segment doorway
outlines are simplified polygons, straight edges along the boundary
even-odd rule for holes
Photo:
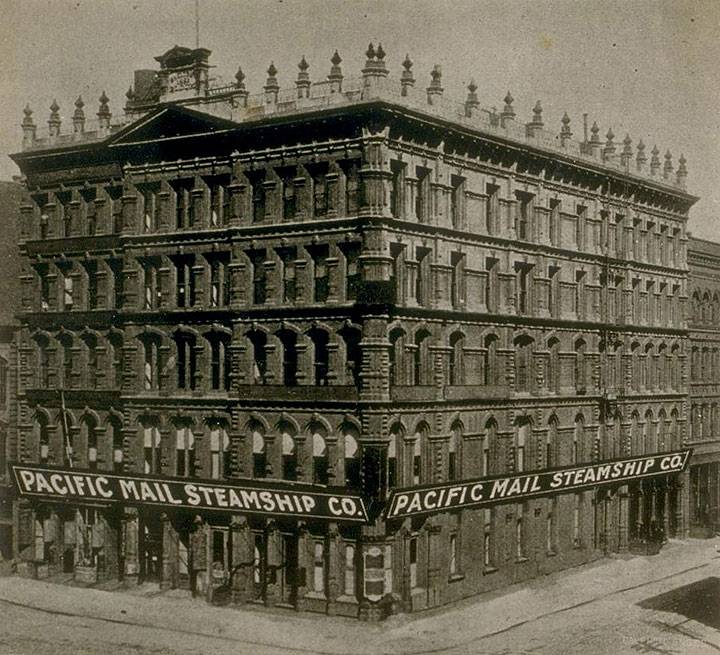
[[[162,555],[163,551],[162,534],[162,521],[148,517],[141,519],[139,546],[140,572],[140,580],[143,582],[160,582],[162,578]]]
[[[280,589],[281,603],[295,606],[297,599],[298,575],[298,540],[297,535],[291,534],[282,534],[281,549],[282,565],[280,569]]]

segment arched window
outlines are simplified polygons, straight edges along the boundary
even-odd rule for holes
[[[432,384],[430,354],[429,348],[430,342],[430,333],[425,330],[419,330],[415,336],[415,344],[413,372],[413,383],[418,386],[427,385]]]
[[[144,457],[144,471],[147,475],[151,473],[156,474],[161,473],[161,441],[159,427],[156,419],[152,418],[146,418],[141,423],[143,431]]]
[[[315,423],[311,425],[310,432],[312,437],[313,459],[313,483],[318,484],[327,485],[329,481],[329,463],[326,439],[326,430],[319,424]]]
[[[532,386],[532,358],[534,341],[529,337],[525,335],[521,335],[514,340],[516,352],[516,391],[521,392],[527,392],[531,390]]]
[[[350,488],[359,489],[361,484],[360,475],[360,462],[359,433],[355,426],[347,425],[343,427],[344,457],[345,485]]]
[[[497,335],[490,334],[485,337],[484,343],[483,360],[483,381],[485,385],[492,386],[500,384],[497,361],[497,347],[498,339]]]
[[[492,453],[494,453],[497,447],[497,424],[495,420],[491,418],[486,422],[485,429],[485,433],[483,441],[483,452],[482,475],[487,476],[492,474],[495,472],[495,468],[493,464]]]
[[[427,455],[427,442],[429,434],[429,426],[422,421],[416,428],[412,441],[412,458],[411,465],[413,485],[417,485],[427,481],[428,473],[428,463],[426,459]]]
[[[666,433],[667,429],[667,420],[665,410],[661,409],[659,413],[657,427],[657,444],[656,451],[660,452],[668,450]]]
[[[65,389],[71,389],[73,386],[73,351],[72,353],[73,340],[71,335],[67,333],[63,333],[58,336],[62,360],[62,387]]]
[[[557,393],[560,387],[560,361],[559,357],[560,343],[558,339],[553,337],[548,342],[549,360],[548,364],[547,377],[548,390]]]
[[[67,466],[77,465],[75,454],[74,432],[72,429],[72,418],[69,412],[65,411],[60,413],[57,418],[56,430],[62,435],[63,464]]]
[[[286,386],[297,386],[297,369],[298,365],[297,344],[297,334],[291,330],[282,329],[277,334],[282,346],[282,358],[283,384]]]
[[[361,382],[360,375],[362,360],[360,345],[361,337],[361,331],[348,325],[338,332],[344,341],[345,349],[346,375],[346,384],[353,384],[358,388]],[[389,381],[393,382],[392,374]]]
[[[108,362],[110,366],[109,379],[110,385],[118,389],[122,387],[123,361],[123,337],[121,333],[113,332],[108,336],[109,352]]]
[[[159,337],[152,335],[146,335],[142,340],[144,353],[143,364],[143,385],[145,390],[159,390],[161,386],[160,374],[161,368],[160,341]]]
[[[35,340],[37,349],[37,361],[38,365],[37,380],[37,385],[38,387],[47,389],[49,387],[50,377],[50,357],[49,340],[44,335],[38,335]]]
[[[231,339],[229,335],[223,333],[211,332],[207,337],[210,349],[210,385],[212,390],[217,390],[228,391],[230,388],[230,374],[231,370],[230,351],[230,343]]]
[[[586,352],[587,348],[586,343],[583,339],[578,339],[574,342],[576,355],[575,362],[575,380],[577,393],[582,394],[586,393],[588,385],[587,372],[587,365]]]
[[[194,390],[196,387],[197,371],[197,346],[196,337],[191,333],[177,332],[174,339],[177,351],[177,388],[183,390]]]
[[[227,427],[224,421],[214,419],[207,422],[210,432],[211,478],[216,479],[223,477],[232,477],[230,450],[230,442],[226,427]]]
[[[257,421],[252,421],[249,426],[249,433],[252,440],[253,464],[253,478],[265,478],[267,474],[267,456],[265,436],[265,432],[263,426]]]
[[[255,384],[265,384],[266,380],[267,362],[267,355],[266,351],[267,339],[267,335],[263,332],[259,330],[252,330],[246,334],[252,347],[252,379]]]
[[[47,417],[43,413],[38,413],[36,417],[36,425],[39,448],[39,463],[43,464],[47,464],[49,460],[50,437]]]
[[[526,417],[520,417],[516,422],[515,452],[514,467],[515,472],[519,473],[526,470],[526,449],[529,445],[531,433],[531,421]]]
[[[91,334],[84,334],[82,337],[82,341],[85,349],[86,371],[86,386],[91,389],[96,387],[97,379],[97,346],[98,346],[96,337]]]
[[[282,467],[283,471],[282,476],[284,480],[297,480],[298,470],[298,456],[296,440],[296,432],[292,425],[284,420],[278,427],[278,431],[280,435],[282,444]]]
[[[463,426],[461,422],[457,421],[452,424],[450,438],[448,446],[448,480],[453,481],[461,478],[461,452],[462,444]]]
[[[87,448],[87,467],[91,470],[96,470],[98,463],[97,424],[94,418],[86,415],[82,421],[81,427]]]
[[[645,414],[644,418],[642,443],[643,453],[647,454],[655,452],[657,450],[655,442],[655,428],[652,411],[648,410]]]
[[[451,335],[449,344],[451,349],[449,367],[449,385],[462,385],[465,383],[464,358],[464,348],[465,336],[460,332],[456,332]]]
[[[328,333],[324,330],[318,328],[314,328],[307,333],[313,344],[313,374],[314,384],[320,386],[326,386],[328,383],[329,361],[329,352],[328,348],[329,338]]]
[[[553,414],[548,421],[548,425],[543,456],[544,456],[544,460],[545,468],[549,468],[556,465],[556,448],[558,436],[558,424],[559,422],[557,416]]]
[[[109,442],[112,443],[112,463],[114,472],[122,472],[124,468],[123,462],[124,458],[124,439],[122,429],[122,425],[119,419],[112,415],[108,420],[107,427],[107,434]]]
[[[399,327],[391,331],[389,337],[390,344],[389,361],[389,374],[390,384],[398,385],[402,385],[406,384],[405,377],[405,369],[404,365],[405,359],[405,333]]]
[[[194,436],[191,425],[189,421],[178,421],[176,425],[176,475],[183,477],[193,477],[195,474],[195,459]]]
[[[387,469],[386,476],[388,489],[393,489],[397,487],[400,482],[398,464],[400,444],[402,439],[403,434],[401,425],[397,424],[391,427],[387,452]]]
[[[585,422],[583,414],[578,414],[575,419],[574,426],[572,460],[572,464],[576,464],[580,462],[583,456],[583,448],[585,436]]]

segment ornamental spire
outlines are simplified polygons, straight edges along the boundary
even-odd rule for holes
[[[402,62],[403,70],[401,74],[401,96],[407,96],[409,89],[413,87],[415,83],[415,79],[412,72],[413,63],[408,54],[406,54],[405,60]]]
[[[465,103],[465,112],[466,116],[471,117],[476,109],[479,107],[479,100],[476,92],[478,87],[474,79],[471,80],[467,87],[468,93]]]
[[[304,55],[303,55],[298,65],[298,75],[295,83],[296,85],[298,98],[308,98],[310,94],[310,89],[311,83],[309,73],[308,74],[309,65]]]
[[[60,108],[56,100],[54,99],[50,107],[50,116],[48,122],[49,130],[49,134],[51,137],[60,135],[61,119],[59,113]]]
[[[571,120],[566,111],[561,120],[561,125],[560,136],[561,146],[566,147],[567,142],[571,139],[573,134],[571,130],[570,125]]]
[[[342,61],[342,59],[336,49],[331,59],[332,66],[327,80],[330,82],[330,88],[332,92],[339,92],[341,91],[343,76],[342,70],[340,65]]]
[[[442,81],[441,83],[442,73],[441,68],[439,64],[435,64],[431,72],[431,80],[430,84],[427,88],[427,92],[428,104],[434,104],[435,98],[442,96],[443,92]]]
[[[85,116],[83,108],[84,107],[84,103],[81,96],[78,97],[75,102],[75,110],[73,114],[73,129],[75,133],[80,133],[84,132],[85,122]]]

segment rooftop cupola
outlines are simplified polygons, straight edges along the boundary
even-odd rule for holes
[[[567,142],[571,140],[573,134],[570,126],[571,120],[566,111],[561,120],[560,141],[562,147],[566,147]]]
[[[468,93],[465,103],[465,112],[466,116],[471,117],[480,105],[477,93],[477,85],[474,79],[471,80],[467,87]]]
[[[626,171],[629,171],[630,164],[632,157],[633,152],[632,149],[632,140],[628,133],[623,141],[623,149],[621,153],[620,158],[621,164]]]
[[[109,99],[103,90],[99,99],[99,108],[97,113],[99,130],[102,132],[109,130],[110,126],[111,114],[109,107]]]
[[[75,102],[75,110],[73,114],[73,129],[74,133],[80,133],[84,132],[85,124],[84,103],[81,96],[79,96]]]
[[[606,142],[602,152],[603,156],[603,160],[607,162],[613,162],[615,158],[616,147],[614,141],[615,135],[610,127],[606,135]]]
[[[514,101],[514,99],[509,91],[508,91],[504,99],[504,105],[503,110],[500,114],[500,121],[502,126],[504,126],[506,121],[515,120],[515,112],[512,104]]]
[[[664,156],[663,177],[667,180],[671,178],[674,169],[672,162],[672,156],[671,151],[667,150]]]
[[[48,122],[49,131],[48,132],[50,137],[56,137],[60,135],[61,121],[59,110],[60,108],[56,100],[54,99],[50,107],[50,116]]]
[[[637,145],[636,164],[636,168],[638,172],[644,172],[647,161],[647,157],[645,153],[645,149],[646,147],[641,138]]]
[[[277,102],[277,99],[279,90],[279,86],[277,78],[277,70],[272,61],[267,70],[267,77],[265,85],[263,88],[265,95],[265,102],[269,104]]]
[[[661,164],[659,156],[659,150],[655,144],[651,152],[650,169],[650,174],[656,177],[660,170]]]
[[[683,154],[681,154],[679,160],[678,159],[679,164],[676,175],[676,180],[677,184],[680,188],[685,189],[686,185],[687,178],[688,172],[686,166],[687,162]]]
[[[442,96],[444,90],[442,86],[442,71],[439,64],[435,64],[430,73],[431,77],[430,85],[426,88],[428,104],[432,104],[436,103],[436,99]]]
[[[32,146],[35,141],[37,128],[32,116],[33,112],[28,103],[23,110],[24,116],[21,125],[23,132],[23,148],[28,148]]]
[[[526,129],[528,137],[534,137],[536,133],[542,130],[544,126],[542,116],[543,108],[539,99],[534,106],[532,110],[533,114],[532,121],[526,124]]]
[[[412,72],[413,63],[408,54],[407,53],[403,63],[402,61],[403,70],[401,74],[401,94],[403,97],[408,95],[408,90],[413,87],[415,83],[415,79]]]
[[[331,64],[332,64],[330,72],[328,76],[328,80],[330,83],[330,88],[331,92],[340,93],[342,90],[343,73],[340,65],[342,61],[342,59],[336,49],[331,59]]]
[[[304,54],[298,64],[298,75],[295,83],[297,90],[297,98],[308,98],[310,94],[311,80],[308,72],[309,66]]]

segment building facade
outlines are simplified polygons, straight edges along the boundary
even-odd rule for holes
[[[694,448],[693,463],[690,468],[690,508],[689,512],[690,534],[697,537],[713,536],[720,531],[720,244],[692,237],[689,242],[688,262],[689,262],[691,303],[688,317],[691,353],[690,404],[690,445]]]
[[[15,315],[19,308],[20,287],[18,282],[20,273],[20,259],[17,246],[18,236],[17,226],[22,195],[22,185],[16,181],[0,181],[0,215],[4,228],[5,237],[0,241],[0,296],[4,299],[0,311],[0,571],[13,559],[12,537],[13,517],[13,500],[12,483],[8,476],[7,465],[13,440],[11,426],[16,424],[16,357],[15,339],[18,329],[18,324]]]
[[[607,552],[642,549],[658,535],[683,536],[689,528],[689,496],[685,476],[673,474],[573,493],[393,520],[381,512],[389,491],[496,475],[524,473],[679,450],[688,440],[687,217],[695,198],[685,191],[686,165],[629,139],[617,145],[611,129],[602,142],[596,125],[575,141],[567,114],[556,131],[546,129],[539,101],[528,124],[518,121],[509,92],[501,112],[481,110],[474,82],[463,104],[445,98],[440,68],[433,69],[428,87],[418,85],[407,57],[398,80],[389,76],[382,47],[370,46],[360,78],[346,78],[336,52],[325,80],[312,83],[304,57],[293,88],[281,89],[272,64],[261,95],[249,95],[242,70],[230,86],[211,86],[207,50],[176,47],[159,57],[160,70],[137,71],[122,116],[115,118],[103,93],[94,125],[86,121],[82,99],[76,101],[71,132],[62,132],[58,103],[52,105],[47,136],[40,136],[29,108],[25,110],[23,151],[14,156],[28,183],[21,213],[22,276],[17,460],[68,469],[154,475],[158,479],[251,480],[359,490],[372,516],[366,525],[235,512],[158,511],[143,505],[66,504],[20,499],[15,551],[30,574],[149,580],[235,603],[255,602],[373,619],[390,611],[422,609],[592,560]]]

